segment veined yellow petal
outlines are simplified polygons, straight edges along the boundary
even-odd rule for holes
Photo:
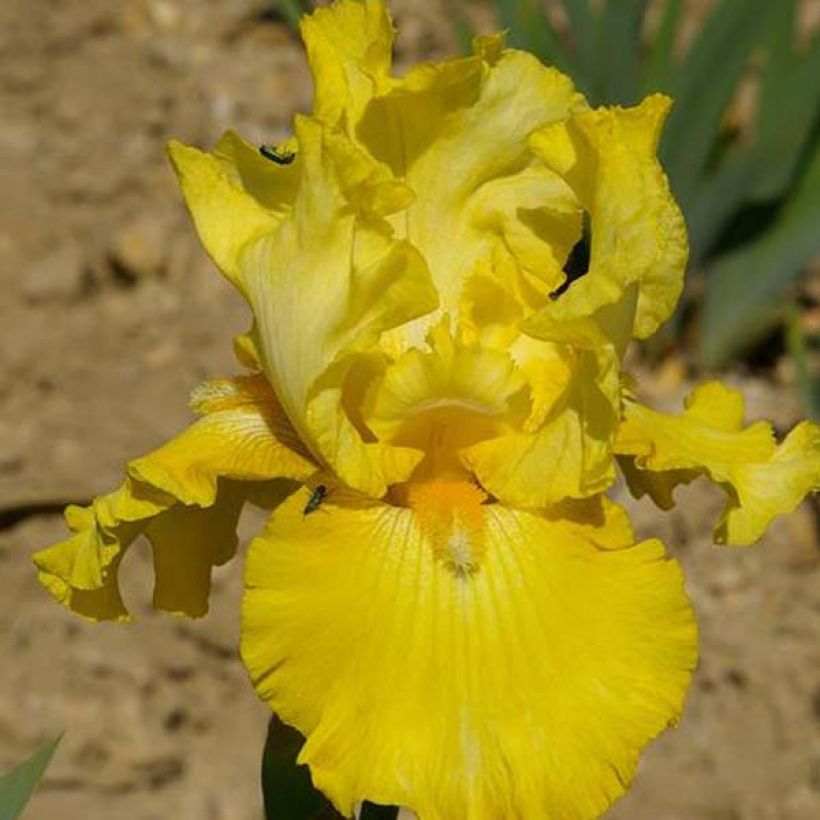
[[[417,66],[400,80],[394,80],[391,90],[371,100],[356,131],[357,138],[372,155],[385,163],[417,193],[412,206],[392,221],[400,235],[407,237],[426,259],[439,294],[442,313],[457,313],[467,279],[492,257],[497,243],[508,243],[524,265],[534,268],[547,280],[558,276],[568,237],[577,232],[578,213],[573,194],[555,173],[533,158],[526,140],[535,129],[566,118],[570,111],[584,104],[567,77],[546,67],[531,55],[498,47],[486,48],[479,43],[476,56]],[[438,317],[429,317],[393,333],[403,337],[403,347],[422,344],[427,331]]]
[[[244,292],[240,263],[240,252],[249,241],[272,232],[292,206],[299,173],[298,160],[290,165],[278,165],[267,160],[235,134],[227,133],[210,154],[174,141],[169,144],[169,154],[179,180],[182,192],[204,247],[219,269],[240,291]]]
[[[332,133],[315,119],[299,118],[297,124],[303,175],[293,214],[276,233],[249,246],[243,258],[243,274],[256,321],[265,368],[287,413],[306,446],[347,484],[374,497],[382,495],[390,483],[406,479],[420,455],[392,452],[388,445],[369,446],[347,413],[344,400],[345,380],[356,354],[374,348],[383,332],[434,309],[438,301],[424,260],[407,241],[396,239],[384,216],[405,206],[407,189],[396,182],[387,168],[374,161],[339,133]]]
[[[387,83],[391,64],[394,30],[384,0],[340,0],[301,18],[300,30],[306,47],[314,83],[314,113],[320,120],[335,126],[344,117],[351,127],[358,121],[364,108],[375,93]]]
[[[688,251],[685,226],[656,157],[657,143],[671,101],[662,95],[650,95],[636,108],[613,108],[574,112],[566,122],[556,123],[535,134],[530,141],[534,152],[568,181],[583,208],[589,213],[591,224],[591,254],[588,272],[570,285],[567,291],[528,322],[527,331],[540,338],[554,338],[555,326],[595,316],[604,306],[618,304],[630,287],[637,285],[634,319],[626,334],[646,339],[672,312],[681,292]]]
[[[128,614],[119,592],[116,576],[124,550],[141,533],[143,520],[158,515],[173,506],[174,499],[161,491],[126,481],[118,490],[96,499],[90,507],[69,506],[65,512],[66,521],[75,534],[65,540],[34,554],[39,579],[56,600],[79,614],[94,620],[125,620]]]
[[[235,528],[241,506],[248,497],[256,499],[263,490],[268,499],[285,496],[280,487],[271,487],[277,478],[303,479],[316,472],[318,466],[299,449],[295,435],[280,410],[263,375],[209,381],[193,392],[192,405],[203,417],[182,434],[154,452],[129,464],[129,478],[116,491],[96,499],[88,509],[70,507],[65,516],[75,535],[33,556],[42,582],[57,600],[80,614],[98,620],[126,618],[128,613],[118,591],[117,572],[125,551],[139,535],[145,534],[152,543],[156,577],[154,602],[156,607],[197,617],[206,613],[211,569],[232,557],[236,545]]]
[[[387,367],[382,376],[372,387],[365,419],[369,427],[382,439],[392,440],[403,426],[419,415],[447,407],[464,410],[465,415],[472,413],[497,418],[510,413],[510,399],[524,387],[524,379],[507,353],[472,343],[465,343],[453,336],[446,316],[428,335],[428,350],[412,348]]]
[[[417,491],[413,509],[342,506],[331,497],[310,517],[301,513],[308,493],[298,494],[275,511],[263,536],[250,545],[243,606],[242,655],[258,692],[284,720],[308,737],[299,759],[310,766],[313,780],[347,817],[358,800],[408,806],[423,820],[488,820],[492,818],[550,818],[574,820],[597,817],[627,788],[643,745],[678,718],[695,657],[696,628],[677,564],[666,560],[657,540],[622,549],[601,549],[580,525],[485,503],[457,485]]]
[[[744,545],[759,539],[775,517],[792,511],[807,494],[820,488],[820,427],[810,422],[803,422],[793,429],[780,445],[776,443],[771,425],[761,421],[743,428],[743,395],[717,382],[710,382],[697,387],[687,399],[685,411],[680,415],[669,415],[652,410],[634,401],[627,401],[616,444],[617,453],[634,458],[635,473],[631,477],[630,488],[639,495],[648,492],[662,506],[671,506],[674,484],[693,479],[694,475],[705,474],[721,485],[728,495],[727,505],[716,528],[717,542]]]
[[[617,359],[611,351],[603,349],[599,351],[581,350],[569,353],[568,379],[546,413],[537,403],[546,399],[547,384],[533,381],[533,406],[538,411],[530,428],[487,439],[464,449],[461,454],[463,461],[487,491],[505,503],[516,507],[540,508],[568,497],[581,498],[601,492],[614,481],[615,475],[612,454],[612,442],[617,426],[618,376]],[[544,367],[555,373],[555,363],[545,359],[542,363],[530,361],[530,368]]]
[[[155,451],[131,462],[127,469],[132,478],[172,494],[181,504],[207,507],[215,502],[218,479],[264,480],[280,477],[302,480],[317,471],[317,465],[305,452],[279,405],[265,377],[259,375],[206,382],[193,391],[190,405],[204,416],[182,433]]]

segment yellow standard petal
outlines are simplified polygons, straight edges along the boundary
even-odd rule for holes
[[[485,495],[466,482],[434,482],[411,487],[409,508],[351,506],[331,493],[316,513],[303,515],[308,492],[298,493],[274,513],[263,535],[250,545],[243,606],[242,655],[259,695],[308,738],[299,759],[310,766],[313,780],[347,817],[360,799],[411,807],[422,820],[491,820],[516,817],[572,820],[597,817],[627,788],[643,745],[678,718],[695,656],[696,628],[677,564],[664,558],[663,545],[653,540],[623,549],[628,526],[594,537],[618,516],[591,502],[576,502],[573,514],[527,513],[485,503]]]
[[[463,461],[488,491],[508,505],[530,508],[539,508],[568,497],[581,498],[601,492],[613,482],[615,475],[611,447],[617,424],[617,360],[611,350],[591,351],[564,347],[536,352],[527,363],[532,389],[534,411],[528,427],[477,443],[462,450]],[[549,384],[550,378],[556,375],[566,379],[563,383]],[[540,405],[552,393],[549,407]]]
[[[219,269],[239,290],[244,292],[240,264],[241,252],[248,242],[273,231],[292,208],[299,174],[298,159],[289,165],[278,165],[263,158],[255,149],[233,133],[227,132],[210,154],[174,141],[169,144],[169,154],[179,180],[182,192],[204,247]]]
[[[344,115],[351,126],[358,121],[365,106],[377,91],[387,84],[391,64],[394,30],[385,3],[381,0],[340,0],[301,18],[300,29],[307,51],[314,82],[314,114],[328,124],[338,124]]]
[[[508,353],[464,342],[452,336],[447,316],[428,335],[428,350],[410,349],[385,368],[383,374],[371,382],[362,418],[378,438],[423,450],[426,456],[414,473],[414,480],[422,473],[441,477],[467,474],[459,454],[462,449],[507,427],[517,419],[523,419],[522,405],[525,382]]]
[[[625,315],[626,337],[647,338],[671,315],[681,293],[688,252],[685,224],[656,156],[659,137],[671,100],[661,95],[650,95],[636,108],[614,108],[575,112],[567,121],[544,128],[530,139],[533,150],[547,165],[566,179],[590,218],[591,252],[588,272],[570,285],[567,291],[527,322],[527,331],[540,338],[556,338],[564,324],[576,334],[581,320],[601,326],[604,336],[613,337],[613,331],[600,316],[601,309],[635,299],[634,309]]]
[[[743,395],[717,382],[710,382],[697,387],[686,400],[684,412],[678,416],[660,413],[629,399],[625,404],[623,421],[618,434],[616,451],[627,458],[627,475],[632,491],[638,496],[648,493],[663,507],[671,506],[674,485],[705,473],[727,492],[728,502],[715,530],[715,538],[720,543],[746,545],[758,540],[775,517],[792,511],[807,494],[820,489],[820,428],[807,420],[796,426],[778,446],[770,423],[760,422],[743,427]]]
[[[356,137],[371,155],[385,163],[398,178],[404,179],[417,196],[407,210],[391,219],[398,233],[412,242],[426,260],[439,295],[440,311],[458,315],[469,278],[484,270],[499,251],[546,281],[560,281],[560,268],[580,227],[580,216],[574,194],[558,175],[532,156],[527,140],[533,131],[566,118],[570,111],[585,104],[568,78],[524,52],[504,49],[502,39],[478,40],[474,56],[414,67],[404,78],[393,80],[390,91],[374,97],[355,131]],[[436,317],[430,317],[395,332],[390,340],[399,348],[421,343]]]
[[[117,574],[123,554],[137,537],[144,533],[152,544],[156,579],[154,606],[195,617],[206,613],[212,568],[232,558],[236,545],[235,527],[241,507],[247,498],[281,499],[291,487],[283,486],[276,479],[304,479],[318,468],[301,450],[263,375],[210,381],[193,392],[192,405],[203,417],[178,437],[128,466],[129,478],[116,491],[97,498],[89,508],[69,507],[65,515],[74,535],[34,555],[41,582],[57,600],[78,613],[95,620],[124,619],[128,614],[119,592]]]
[[[434,309],[438,299],[423,258],[408,242],[397,238],[384,216],[406,207],[413,194],[394,179],[387,168],[371,159],[343,136],[313,119],[298,118],[296,131],[301,149],[302,175],[294,211],[277,232],[250,245],[242,259],[243,276],[258,328],[257,334],[266,371],[288,415],[306,446],[348,485],[373,496],[381,496],[389,484],[406,479],[421,457],[421,453],[364,439],[347,412],[346,395],[351,371],[361,355],[374,348],[383,332]]]

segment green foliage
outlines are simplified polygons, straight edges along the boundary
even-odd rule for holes
[[[29,758],[10,772],[0,776],[0,820],[15,820],[20,817],[45,771],[60,741],[60,737],[42,747]]]
[[[343,820],[326,798],[312,784],[307,766],[297,764],[297,756],[305,740],[299,732],[273,717],[269,723],[262,763],[262,787],[266,820]],[[359,820],[395,820],[397,813],[396,808],[364,803]],[[0,820],[6,820],[5,816],[0,813]]]
[[[787,340],[788,348],[795,365],[797,383],[803,405],[808,416],[815,420],[820,420],[820,381],[812,374],[809,353],[810,345],[801,327],[799,313],[793,308],[789,313],[787,328]]]
[[[381,806],[373,804],[365,803],[360,814],[360,820],[396,820],[398,810],[394,807]]]
[[[708,363],[725,361],[738,345],[754,340],[778,322],[783,322],[787,314],[787,305],[782,296],[787,286],[797,277],[806,261],[820,251],[820,142],[805,173],[801,175],[800,185],[778,213],[773,223],[754,239],[719,257],[712,266],[707,281],[707,294],[703,315],[705,330],[702,340],[703,352]]]
[[[297,765],[296,760],[304,739],[296,730],[280,722],[276,717],[270,719],[262,763],[262,787],[266,820],[317,820],[337,817],[324,796],[313,787],[307,765]]]
[[[719,365],[783,321],[788,289],[812,257],[820,253],[820,212],[816,160],[820,138],[820,38],[816,37],[801,51],[796,45],[796,0],[765,3],[754,0],[718,0],[684,54],[676,53],[683,8],[682,0],[664,0],[650,37],[646,30],[647,0],[561,0],[570,28],[558,31],[538,0],[494,0],[499,23],[509,30],[510,43],[535,52],[541,59],[571,74],[593,104],[632,104],[653,90],[670,94],[676,101],[661,144],[661,157],[689,225],[692,269],[706,273],[705,301],[700,314],[701,359],[709,366]],[[725,128],[725,116],[743,78],[756,71],[761,85],[755,117],[742,135]]]
[[[299,22],[301,15],[311,10],[305,0],[273,0],[273,6],[278,10],[285,20],[294,30],[298,29]]]

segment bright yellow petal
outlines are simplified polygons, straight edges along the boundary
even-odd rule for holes
[[[539,508],[568,497],[579,498],[599,493],[611,484],[615,477],[611,443],[617,427],[617,360],[604,352],[582,351],[564,353],[569,363],[564,372],[570,376],[548,412],[540,412],[532,419],[539,422],[526,431],[509,433],[477,443],[462,451],[462,459],[486,490],[505,503],[516,507]],[[533,403],[545,400],[546,385],[535,380]],[[540,366],[555,374],[556,366],[554,360],[544,360]],[[530,362],[530,369],[540,367],[538,362]]]
[[[499,246],[506,247],[517,263],[547,280],[555,280],[578,231],[580,215],[573,193],[558,175],[533,158],[526,140],[534,130],[566,118],[571,110],[584,104],[567,77],[543,65],[531,55],[501,48],[498,41],[493,49],[479,45],[476,56],[414,67],[402,80],[395,80],[391,91],[375,98],[367,108],[355,135],[372,155],[385,163],[416,192],[416,200],[394,223],[397,230],[411,241],[427,261],[440,298],[441,311],[455,314],[459,310],[465,284],[472,274],[490,261]],[[400,330],[402,347],[421,344],[435,316]]]
[[[427,456],[413,476],[418,479],[419,471],[438,476],[465,472],[458,454],[461,449],[488,436],[494,436],[524,415],[517,406],[523,404],[525,380],[508,354],[503,351],[485,348],[473,343],[464,343],[452,336],[448,316],[429,333],[427,350],[411,349],[386,366],[380,376],[372,381],[363,415],[365,423],[380,439],[423,450]]]
[[[656,156],[658,140],[670,103],[669,98],[654,94],[632,109],[614,108],[575,112],[566,123],[552,125],[532,136],[531,146],[547,165],[564,177],[591,218],[591,255],[588,272],[569,286],[568,290],[529,321],[527,331],[540,338],[555,338],[556,326],[594,317],[605,306],[618,304],[633,286],[637,286],[634,320],[630,317],[626,335],[646,339],[673,311],[681,292],[688,251],[685,225]]]
[[[245,292],[241,278],[240,257],[244,246],[252,240],[272,232],[292,206],[299,172],[298,158],[290,165],[279,165],[265,159],[249,145],[232,133],[228,133],[219,142],[213,153],[206,153],[173,140],[169,145],[169,154],[179,180],[182,192],[204,247],[217,266],[239,290]]]
[[[348,415],[344,402],[345,384],[353,358],[375,346],[383,332],[434,309],[438,300],[423,259],[408,242],[396,239],[384,216],[407,206],[408,189],[393,178],[388,169],[368,157],[345,138],[314,121],[301,117],[296,123],[304,171],[294,211],[277,233],[249,246],[243,261],[243,274],[257,324],[265,368],[288,415],[300,433],[300,439],[346,483],[367,494],[381,496],[389,484],[405,479],[421,456],[366,442]]]
[[[78,613],[97,620],[126,618],[128,613],[118,591],[117,572],[124,553],[138,536],[145,534],[153,546],[156,583],[154,600],[156,607],[197,617],[206,612],[212,567],[223,563],[233,555],[236,545],[235,528],[241,505],[247,498],[282,498],[282,490],[275,479],[303,479],[317,471],[316,464],[299,451],[295,437],[262,375],[207,382],[194,392],[191,405],[204,416],[176,439],[129,465],[129,478],[118,490],[96,499],[88,509],[70,507],[65,516],[75,535],[33,556],[43,583],[56,599]]]
[[[239,483],[223,482],[212,504],[206,508],[178,505],[146,523],[144,532],[151,544],[155,577],[153,606],[157,609],[193,617],[201,617],[207,613],[211,587],[212,567],[223,565],[234,556],[237,544],[236,528],[240,512],[246,497],[248,486]]]
[[[173,498],[160,491],[128,481],[116,491],[98,498],[87,508],[71,506],[65,510],[66,521],[74,533],[71,537],[34,554],[34,562],[38,569],[39,579],[56,600],[79,614],[94,620],[123,620],[129,615],[121,598],[116,576],[124,550],[142,531],[142,520],[159,515],[174,504]]]
[[[302,480],[317,471],[317,465],[305,452],[279,405],[265,377],[259,376],[208,381],[195,390],[191,399],[192,408],[205,415],[188,429],[155,451],[131,462],[127,469],[132,478],[172,494],[181,504],[207,507],[215,502],[218,479],[263,480],[281,477]]]
[[[207,613],[212,568],[232,559],[236,546],[236,522],[249,485],[224,483],[210,508],[186,507],[144,485],[129,481],[111,494],[96,499],[90,508],[74,508],[66,517],[76,517],[79,509],[84,515],[84,523],[71,538],[34,554],[40,580],[56,600],[71,610],[93,620],[126,620],[129,616],[119,590],[118,575],[120,563],[128,547],[141,535],[146,535],[152,544],[155,575],[154,607],[196,618]]]
[[[301,18],[300,30],[306,47],[314,83],[314,114],[327,124],[336,125],[344,116],[352,127],[358,121],[365,106],[377,90],[385,85],[390,71],[394,31],[385,3],[381,0],[340,0]]]
[[[249,548],[243,609],[242,654],[258,693],[286,720],[308,737],[299,759],[309,765],[314,781],[348,817],[358,800],[408,806],[423,820],[485,820],[516,817],[573,820],[597,817],[628,787],[642,746],[678,718],[695,657],[696,628],[676,563],[665,560],[662,545],[654,540],[630,548],[600,549],[578,523],[481,504],[481,495],[439,485],[431,496],[419,489],[414,510],[375,505],[363,508],[343,507],[331,495],[315,514],[302,515],[307,493],[299,494],[273,514],[264,535]],[[460,505],[453,513],[453,538],[447,538],[447,513],[442,498],[448,496]]]
[[[638,494],[647,491],[663,505],[671,504],[671,491],[675,483],[691,480],[693,473],[707,475],[722,486],[728,496],[727,505],[714,533],[718,543],[746,545],[760,538],[775,517],[792,511],[807,494],[820,488],[820,427],[810,422],[801,422],[778,446],[770,424],[761,421],[743,428],[743,395],[717,382],[709,382],[695,389],[686,401],[686,410],[680,415],[669,415],[652,410],[633,401],[627,401],[616,447],[619,453],[633,457],[637,474],[630,483]]]

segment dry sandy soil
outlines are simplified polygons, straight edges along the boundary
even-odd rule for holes
[[[239,560],[218,573],[211,615],[195,623],[154,615],[148,607],[149,558],[134,549],[125,569],[127,595],[138,617],[133,625],[90,625],[61,611],[38,586],[30,562],[31,551],[60,537],[64,528],[56,511],[66,502],[87,499],[117,483],[124,462],[173,434],[187,422],[186,393],[203,377],[233,372],[229,336],[246,328],[247,312],[198,249],[163,152],[169,137],[208,146],[228,125],[261,142],[286,135],[292,112],[309,108],[310,89],[300,45],[284,26],[264,15],[264,0],[2,0],[0,10],[0,325],[3,329],[0,392],[0,772],[63,730],[65,739],[27,817],[38,820],[256,820],[262,816],[256,774],[267,714],[250,689],[236,654],[241,567]],[[803,820],[820,816],[820,564],[812,509],[780,522],[755,551],[719,551],[710,545],[709,526],[719,506],[717,495],[697,486],[684,490],[679,510],[665,519],[646,505],[634,505],[642,534],[660,534],[683,563],[702,627],[702,658],[682,725],[650,748],[634,790],[610,815],[621,820]],[[394,1],[402,32],[400,61],[454,50],[439,2]],[[737,375],[751,394],[751,416],[773,415],[781,429],[794,422],[799,411],[789,386]],[[684,389],[677,379],[653,378],[655,398],[673,408]],[[242,524],[247,533],[260,521],[252,513]]]

